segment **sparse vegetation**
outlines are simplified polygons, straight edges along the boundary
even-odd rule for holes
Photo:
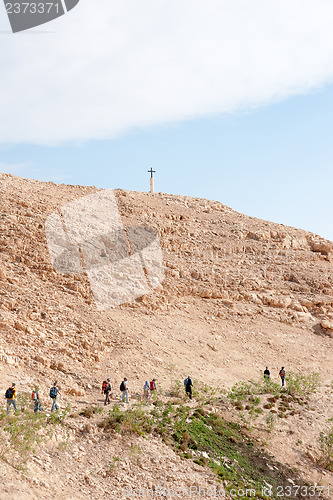
[[[207,404],[212,403],[217,400],[218,396],[220,396],[223,391],[219,390],[201,382],[195,379],[193,382],[193,398],[195,398],[201,404]]]
[[[253,386],[245,382],[237,382],[232,388],[228,395],[231,400],[234,401],[240,401],[244,400],[246,396],[253,395],[254,391],[254,390]]]
[[[256,490],[256,498],[265,498],[262,494],[262,488],[265,482],[273,485],[289,484],[287,479],[296,476],[290,470],[274,461],[261,451],[242,429],[240,425],[225,420],[219,411],[208,409],[201,405],[195,408],[183,404],[177,405],[166,402],[157,401],[153,408],[149,409],[143,404],[123,412],[117,405],[110,411],[108,416],[100,421],[99,425],[106,433],[114,433],[144,435],[153,435],[160,436],[166,444],[170,445],[183,458],[187,460],[191,459],[196,463],[204,467],[210,467],[221,480],[227,481],[228,485],[227,489],[250,487]],[[130,450],[131,459],[136,462],[140,461],[141,450],[132,446]],[[253,396],[252,407],[257,411],[261,399]],[[274,417],[270,416],[267,424],[271,429],[274,424]]]
[[[318,440],[319,444],[320,456],[319,461],[318,461],[321,466],[333,472],[333,425],[327,431],[321,432]]]
[[[44,438],[43,434],[40,432],[45,420],[41,414],[27,413],[15,416],[5,416],[3,412],[0,419],[2,430],[0,449],[0,458],[14,467],[19,470],[24,469],[26,464],[38,445]]]
[[[265,418],[264,423],[268,432],[272,431],[275,422],[274,413],[280,419],[288,418],[299,413],[296,405],[300,407],[308,405],[307,399],[311,393],[315,392],[320,385],[319,373],[311,373],[307,375],[300,373],[296,374],[290,373],[288,379],[288,387],[283,387],[267,378],[261,378],[257,381],[252,380],[248,383],[244,382],[240,382],[234,385],[228,394],[228,398],[239,413],[239,422],[249,430],[253,430],[253,424],[260,414],[269,411]]]
[[[100,407],[91,405],[87,407],[86,406],[83,411],[78,414],[81,415],[87,418],[91,418],[94,414],[98,414],[102,413],[103,410],[102,407]]]
[[[0,415],[0,426],[1,430],[0,445],[0,459],[8,463],[18,470],[24,470],[28,461],[35,452],[39,444],[51,437],[54,433],[57,427],[64,425],[64,420],[70,410],[70,404],[66,409],[52,414],[48,416],[43,413],[34,413],[26,411],[18,411],[15,416],[9,416],[3,411]],[[64,441],[59,442],[59,446],[66,446],[68,441],[68,432],[65,431],[65,436]],[[26,397],[19,400],[21,401],[27,401]]]
[[[160,437],[183,458],[214,470],[218,477],[228,483],[228,488],[241,488],[252,487],[256,492],[256,498],[264,498],[261,494],[263,485],[267,483],[274,485],[288,484],[288,478],[295,478],[295,473],[263,454],[251,438],[249,431],[254,430],[254,422],[263,414],[262,421],[267,431],[271,433],[277,420],[287,418],[291,414],[295,414],[295,405],[306,406],[307,402],[306,397],[318,387],[319,380],[315,373],[307,376],[291,374],[290,392],[267,380],[263,380],[237,383],[228,393],[227,398],[238,411],[239,424],[225,420],[218,409],[221,402],[225,402],[225,398],[221,398],[221,392],[194,380],[193,401],[188,406],[182,380],[175,380],[168,400],[156,398],[151,406],[139,403],[125,410],[118,405],[114,405],[106,417],[100,419],[97,425],[107,433],[131,434],[141,436],[155,435]],[[69,405],[65,410],[55,412],[48,416],[21,410],[18,415],[9,417],[3,412],[0,416],[0,427],[4,428],[0,440],[0,458],[18,469],[24,467],[40,442],[53,434],[57,428],[62,430],[64,438],[58,447],[63,448],[68,444],[69,434],[65,421],[70,411]],[[333,428],[329,432],[320,434],[321,464],[332,471],[333,464]],[[90,419],[94,419],[103,413],[103,408],[90,404],[77,415]],[[129,451],[130,458],[136,465],[141,463],[141,449],[133,444]],[[114,457],[106,474],[112,474],[115,470],[118,457]],[[25,396],[20,403],[25,409],[28,405],[28,400]]]
[[[118,456],[114,456],[112,460],[109,465],[109,470],[107,470],[106,474],[108,475],[112,475],[114,473],[118,462],[120,462],[120,458]]]
[[[267,416],[266,418],[266,422],[267,430],[268,432],[272,432],[272,431],[274,427],[275,421],[274,415],[271,411]]]
[[[287,386],[287,391],[290,395],[307,396],[312,393],[316,391],[320,386],[320,378],[319,373],[311,373],[307,375],[300,373],[289,373],[286,378]]]

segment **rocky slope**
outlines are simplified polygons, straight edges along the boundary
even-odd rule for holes
[[[20,391],[38,382],[46,393],[49,383],[57,379],[62,388],[64,402],[69,400],[79,408],[81,400],[93,401],[105,376],[110,376],[114,386],[118,387],[123,375],[127,376],[132,394],[139,393],[145,380],[155,376],[161,387],[168,388],[172,380],[191,373],[192,377],[220,387],[229,387],[237,381],[257,377],[268,363],[275,378],[282,364],[290,371],[318,371],[326,383],[333,379],[333,289],[332,272],[333,244],[314,234],[242,215],[218,202],[159,193],[153,194],[115,190],[120,215],[125,226],[147,226],[155,228],[159,234],[164,258],[165,276],[162,286],[145,296],[107,311],[98,311],[85,274],[65,274],[55,271],[50,263],[45,232],[45,221],[50,214],[68,202],[97,191],[94,187],[68,186],[23,179],[6,174],[0,174],[0,370],[3,390],[14,376]],[[318,432],[330,410],[325,410],[324,415],[313,418]],[[311,475],[311,464],[306,464],[303,471]],[[71,492],[66,498],[82,498]],[[290,454],[291,466],[298,460]]]

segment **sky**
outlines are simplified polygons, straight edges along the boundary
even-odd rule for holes
[[[80,0],[78,5],[64,16],[42,26],[20,33],[12,34],[4,7],[0,3],[0,171],[40,180],[142,191],[149,190],[149,167],[155,168],[155,191],[193,196],[217,200],[245,214],[309,230],[333,241],[333,198],[331,194],[333,175],[332,113],[333,93],[333,5],[331,0],[134,0]]]

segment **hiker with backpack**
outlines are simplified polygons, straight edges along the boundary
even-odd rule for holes
[[[102,394],[105,394],[105,399],[104,404],[106,407],[106,405],[111,403],[110,399],[110,395],[112,388],[110,380],[110,378],[107,378],[107,380],[103,381],[102,388]]]
[[[50,397],[52,400],[53,401],[51,411],[52,412],[55,410],[59,410],[59,408],[57,404],[57,398],[59,393],[60,395],[60,391],[57,385],[57,382],[54,382],[54,383],[50,390]]]
[[[150,393],[153,394],[154,390],[155,392],[157,388],[156,386],[156,382],[154,378],[151,382],[150,380]]]
[[[188,377],[184,380],[184,384],[186,392],[186,393],[191,401],[192,398],[192,385],[193,387],[192,381],[190,375],[188,375]]]
[[[266,379],[270,379],[270,371],[267,365],[266,368],[264,371],[264,378]]]
[[[281,376],[282,388],[284,385],[285,381],[285,377],[286,373],[285,372],[284,367],[282,367],[279,373],[280,378]]]
[[[38,411],[42,411],[43,410],[39,395],[39,388],[37,387],[35,387],[32,393],[31,397],[34,402],[34,413],[38,413]]]
[[[120,386],[120,390],[122,393],[122,397],[120,398],[120,402],[122,402],[125,397],[126,399],[126,403],[129,403],[128,392],[127,379],[125,376],[124,379],[121,383]]]
[[[7,413],[9,416],[10,412],[10,406],[12,405],[14,408],[14,413],[17,409],[16,400],[16,387],[15,383],[11,383],[13,384],[6,390],[5,397],[7,401]]]
[[[148,381],[146,381],[144,387],[144,395],[146,399],[147,404],[149,400],[150,391],[150,387]]]

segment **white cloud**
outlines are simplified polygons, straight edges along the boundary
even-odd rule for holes
[[[187,119],[212,113],[224,113],[259,105],[319,86],[331,80],[333,76],[333,39],[332,34],[333,4],[330,0],[81,0],[77,7],[61,18],[32,31],[50,31],[44,34],[29,32],[16,35],[0,33],[0,142],[22,142],[50,143],[112,137],[131,128]],[[0,30],[9,30],[9,24],[4,10],[0,4]]]

